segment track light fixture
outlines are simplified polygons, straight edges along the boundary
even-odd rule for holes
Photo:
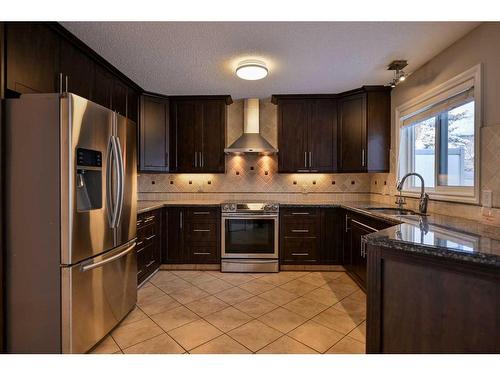
[[[404,68],[408,65],[407,60],[393,60],[389,65],[387,69],[388,70],[390,70],[394,71],[394,77],[388,84],[390,87],[395,88],[398,83],[402,82],[406,79],[407,75],[403,70],[403,68]]]

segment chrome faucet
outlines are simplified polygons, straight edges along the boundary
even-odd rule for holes
[[[423,177],[420,174],[412,172],[414,173],[408,173],[404,176],[402,178],[397,185],[397,189],[400,193],[399,199],[396,200],[396,203],[401,207],[402,204],[405,204],[402,195],[402,191],[405,180],[410,176],[414,176],[418,177],[421,181],[421,192],[419,204],[419,212],[426,215],[429,196],[425,191],[425,186]]]

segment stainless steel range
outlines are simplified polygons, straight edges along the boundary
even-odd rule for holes
[[[249,202],[227,202],[222,204],[222,218],[221,245],[222,251],[221,272],[279,272],[278,251],[279,205],[275,203]]]

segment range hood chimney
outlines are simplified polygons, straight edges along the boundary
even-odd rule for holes
[[[244,130],[243,135],[239,137],[236,141],[227,148],[224,149],[225,153],[236,153],[234,154],[247,153],[272,154],[278,152],[270,143],[259,134],[259,99],[256,98],[252,99],[244,99]]]

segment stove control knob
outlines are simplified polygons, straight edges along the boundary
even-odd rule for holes
[[[231,204],[229,210],[232,211],[236,211],[236,204]]]
[[[279,209],[279,205],[275,203],[275,204],[272,205],[272,209],[275,211],[277,211]]]
[[[222,207],[222,211],[226,212],[229,211],[229,206],[228,204],[224,204]]]

